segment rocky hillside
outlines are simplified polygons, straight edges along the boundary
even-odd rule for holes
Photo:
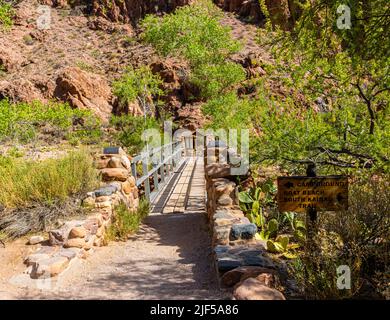
[[[167,108],[173,111],[176,117],[189,117],[188,111],[195,108],[188,105],[181,114],[180,107],[186,103],[186,98],[189,94],[185,80],[178,75],[185,65],[171,59],[161,59],[150,46],[140,42],[137,38],[138,29],[127,22],[134,22],[145,14],[152,11],[152,5],[139,1],[120,2],[106,10],[108,6],[107,1],[93,1],[92,6],[82,7],[83,3],[72,2],[72,6],[68,5],[67,1],[25,0],[15,6],[14,24],[11,30],[0,34],[0,99],[6,98],[14,102],[30,102],[36,99],[45,102],[52,99],[68,102],[72,107],[92,109],[102,120],[107,121],[112,112],[119,112],[116,99],[112,95],[111,83],[121,75],[127,66],[151,65],[153,70],[161,75],[167,95],[164,99],[168,104]],[[39,17],[37,8],[42,3],[51,5],[49,29],[39,30],[36,22]],[[186,4],[186,1],[177,1],[166,6],[164,1],[155,4],[163,11],[171,11],[178,5]],[[136,104],[128,107],[129,112],[136,115],[142,114],[140,107]],[[194,119],[195,123],[200,124],[201,119]]]
[[[150,65],[153,72],[161,76],[165,93],[161,98],[165,105],[165,110],[173,115],[173,119],[183,126],[193,130],[203,125],[204,118],[200,110],[201,100],[198,96],[198,89],[188,82],[188,68],[185,62],[171,57],[164,58],[156,54],[153,48],[140,40],[138,36],[140,29],[136,22],[146,14],[168,12],[191,1],[186,0],[145,2],[136,0],[118,1],[95,0],[90,1],[44,0],[24,0],[15,5],[14,25],[9,31],[0,33],[0,65],[2,69],[0,76],[0,99],[6,98],[13,102],[29,102],[36,100],[46,102],[53,99],[68,102],[73,108],[90,109],[106,123],[111,114],[125,112],[136,115],[142,115],[142,108],[136,103],[120,108],[117,100],[112,93],[112,82],[122,74],[127,66],[138,67],[142,65]],[[267,53],[255,43],[256,29],[228,15],[222,23],[231,27],[233,38],[245,41],[245,48],[232,59],[246,69],[248,79],[265,73],[260,62],[268,59]],[[42,30],[37,27],[38,9],[41,4],[50,5],[50,26]],[[225,1],[218,4],[229,11],[237,11],[234,5]],[[257,14],[257,20],[261,20],[261,14]]]
[[[235,13],[249,22],[256,23],[262,23],[265,19],[265,15],[262,11],[259,0],[214,0],[215,3],[226,11]],[[264,0],[264,3],[269,13],[271,19],[273,23],[278,25],[284,29],[290,29],[294,24],[299,13],[298,9],[291,0]]]

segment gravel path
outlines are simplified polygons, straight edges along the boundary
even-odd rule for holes
[[[53,289],[40,290],[24,289],[14,294],[14,298],[39,299],[45,298],[64,299],[220,299],[229,298],[227,294],[219,290],[211,259],[211,249],[210,240],[204,213],[186,213],[184,214],[156,215],[148,217],[137,235],[128,242],[100,248],[86,260],[73,265],[52,285]]]

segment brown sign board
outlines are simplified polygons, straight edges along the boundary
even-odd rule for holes
[[[326,176],[310,177],[292,176],[290,177],[278,177],[278,207],[281,212],[287,211],[302,212],[306,212],[307,208],[312,208],[318,211],[336,211],[346,209],[348,208],[348,178],[344,176]]]

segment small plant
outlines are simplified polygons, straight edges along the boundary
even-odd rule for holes
[[[111,125],[118,130],[114,135],[114,139],[116,139],[119,144],[127,148],[127,149],[130,154],[134,154],[139,153],[146,144],[146,143],[142,138],[142,134],[145,130],[150,129],[155,129],[161,132],[159,123],[153,118],[148,117],[145,119],[142,117],[138,117],[130,115],[124,115],[122,116],[113,116],[111,119]]]
[[[138,69],[128,67],[123,75],[118,80],[113,83],[113,94],[118,97],[121,105],[126,106],[131,103],[138,101],[142,107],[145,115],[152,115],[154,112],[154,106],[151,100],[152,96],[158,96],[163,94],[163,92],[160,88],[162,84],[162,80],[159,76],[152,73],[151,68],[147,66],[143,66]]]
[[[94,69],[95,68],[86,62],[84,61],[78,61],[77,60],[76,65],[78,68],[87,72],[92,72]]]
[[[0,28],[1,26],[3,30],[8,30],[12,27],[13,23],[13,17],[15,13],[14,9],[12,8],[11,4],[10,4],[3,0],[0,0]],[[0,29],[1,31],[1,27]]]
[[[148,215],[150,210],[148,202],[144,199],[142,199],[139,204],[139,208],[134,212],[129,211],[125,204],[121,204],[117,206],[114,210],[115,214],[114,220],[107,233],[107,240],[118,240],[127,241],[128,236],[138,231],[140,224],[144,218]]]
[[[264,227],[265,221],[264,213],[263,212],[265,207],[274,203],[273,199],[276,188],[271,180],[269,180],[262,185],[252,186],[249,190],[240,192],[239,195],[240,207],[243,211],[243,212],[249,216],[249,219],[259,227]]]
[[[266,241],[272,238],[276,237],[279,227],[279,225],[276,219],[272,219],[266,224],[267,223],[263,223],[262,227],[260,232],[256,234],[256,238],[262,240]]]
[[[27,45],[32,45],[34,44],[34,40],[31,35],[25,35],[23,38],[24,43]]]

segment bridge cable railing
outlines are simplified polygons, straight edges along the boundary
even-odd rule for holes
[[[185,145],[183,140],[178,140],[156,148],[153,148],[138,155],[131,160],[131,170],[136,182],[136,187],[144,189],[145,197],[149,202],[153,202],[156,197],[172,176],[172,175],[182,164],[185,160]]]

